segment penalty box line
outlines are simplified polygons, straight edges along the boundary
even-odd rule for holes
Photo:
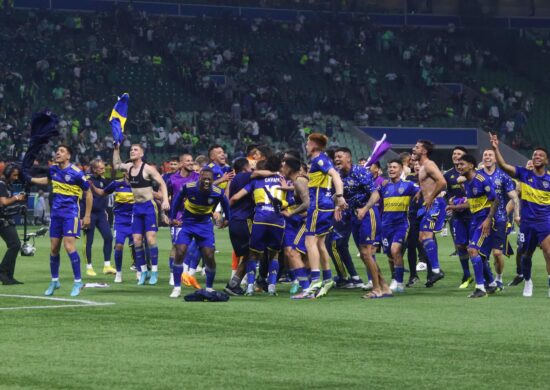
[[[33,299],[50,301],[59,302],[68,302],[73,304],[60,305],[34,306],[0,307],[0,311],[9,310],[41,309],[52,309],[80,307],[87,307],[108,306],[116,304],[112,302],[97,302],[88,300],[63,298],[51,297],[35,296],[29,295],[7,294],[0,294],[0,298],[3,297],[10,298]]]

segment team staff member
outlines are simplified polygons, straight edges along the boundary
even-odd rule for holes
[[[111,258],[113,237],[106,210],[107,206],[107,197],[99,196],[94,193],[92,209],[89,228],[85,230],[85,239],[86,247],[85,251],[87,263],[86,275],[91,276],[96,276],[92,263],[92,249],[94,238],[95,228],[97,227],[103,239],[103,251],[104,259],[103,274],[116,274],[116,269],[111,266]],[[110,181],[103,176],[105,172],[105,163],[100,159],[95,159],[90,163],[91,174],[87,179],[95,187],[99,189],[104,189],[109,185]]]
[[[25,193],[15,193],[13,184],[19,180],[20,169],[14,164],[8,164],[4,170],[4,177],[0,184],[0,237],[5,241],[7,248],[6,252],[0,264],[0,282],[5,285],[10,285],[23,284],[14,278],[14,274],[17,256],[21,247],[21,243],[17,232],[13,218],[20,213],[21,209],[24,205],[26,198]]]

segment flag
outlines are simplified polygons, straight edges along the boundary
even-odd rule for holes
[[[382,138],[376,142],[376,143],[372,152],[365,165],[366,166],[368,167],[379,161],[388,150],[391,149],[391,144],[390,142],[386,140],[386,134],[384,134]]]
[[[111,125],[112,132],[115,144],[121,144],[123,140],[123,136],[124,128],[127,118],[129,98],[129,93],[123,93],[119,98],[113,109],[110,116],[109,121]]]
[[[33,114],[31,122],[31,134],[29,146],[23,159],[22,166],[22,175],[27,183],[30,179],[30,170],[32,167],[36,158],[44,145],[48,143],[50,139],[59,135],[56,125],[58,124],[58,119],[56,115],[46,108],[43,111]]]

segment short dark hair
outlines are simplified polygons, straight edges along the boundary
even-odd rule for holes
[[[459,160],[459,161],[463,161],[469,163],[473,165],[474,169],[477,167],[477,162],[476,158],[472,155],[468,154],[464,154]]]
[[[462,146],[455,146],[452,150],[453,153],[455,150],[459,150],[465,153],[466,154],[468,154],[468,152],[466,148]]]
[[[245,153],[246,151],[246,155],[250,155],[250,154],[253,150],[258,149],[258,145],[256,144],[249,144],[246,148]]]
[[[73,155],[73,151],[71,147],[66,144],[61,144],[57,146],[57,149],[61,148],[65,148],[67,151],[71,156]]]
[[[210,158],[210,155],[212,151],[213,150],[217,148],[221,148],[223,149],[222,145],[216,144],[211,146],[208,149],[208,158]]]
[[[432,141],[428,140],[418,140],[417,142],[422,144],[424,148],[425,148],[427,152],[427,156],[430,157],[434,149],[434,145]]]
[[[295,158],[291,157],[289,158],[285,158],[283,161],[290,169],[293,172],[298,172],[301,168],[301,161]]]
[[[392,163],[395,163],[401,166],[402,168],[403,164],[403,163],[401,159],[393,159],[391,160],[387,163],[388,165]]]
[[[379,161],[376,162],[372,164],[371,165],[371,166],[375,166],[379,168],[380,169],[381,169],[381,165]]]
[[[213,175],[214,173],[212,169],[208,167],[206,167],[206,166],[202,168],[200,172],[201,174],[204,173],[211,173]]]
[[[235,159],[233,163],[233,170],[236,172],[234,173],[239,173],[243,171],[250,163],[247,158],[243,157],[241,157],[236,159]]]
[[[177,156],[171,156],[168,161],[170,162],[174,161],[179,162],[179,157]]]
[[[292,149],[285,151],[284,153],[290,156],[291,156],[296,159],[301,160],[301,154],[298,150]]]
[[[334,160],[336,148],[329,148],[325,150],[325,154],[332,160]]]
[[[541,146],[537,146],[533,149],[533,153],[534,152],[538,150],[538,151],[542,151],[546,154],[547,158],[549,156],[548,151],[547,149]]]
[[[278,156],[274,155],[267,157],[266,164],[266,169],[270,171],[276,172],[279,171],[281,164],[281,160]]]
[[[352,156],[352,153],[350,149],[346,147],[339,147],[335,150],[335,154],[336,153],[340,152],[348,154],[351,156]]]
[[[265,145],[258,145],[257,148],[259,150],[263,157],[267,158],[266,159],[273,155],[273,151],[272,148],[267,145],[263,144]]]

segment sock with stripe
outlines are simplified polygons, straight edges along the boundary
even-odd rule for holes
[[[74,280],[77,282],[81,281],[81,280],[80,257],[77,251],[73,252],[68,254],[68,255],[71,262],[72,270],[73,270]]]
[[[432,269],[432,272],[436,274],[440,272],[440,268],[438,254],[438,250],[436,242],[432,238],[426,239],[422,241],[422,243],[429,261]]]

